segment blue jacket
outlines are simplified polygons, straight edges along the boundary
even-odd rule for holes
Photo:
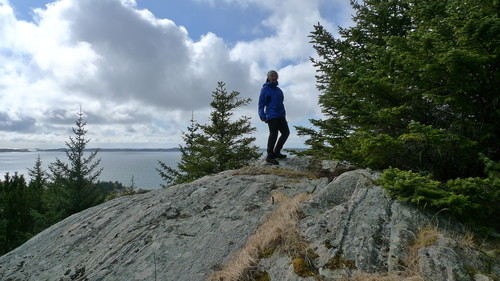
[[[259,116],[262,121],[266,121],[275,118],[285,118],[286,114],[283,102],[284,100],[284,96],[282,90],[278,87],[278,83],[266,82],[261,89],[258,106],[258,112]]]

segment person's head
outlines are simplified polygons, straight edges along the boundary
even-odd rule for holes
[[[266,82],[277,82],[279,76],[278,75],[277,71],[273,70],[271,70],[267,72],[267,77]]]

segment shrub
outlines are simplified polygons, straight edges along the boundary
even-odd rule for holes
[[[433,179],[432,174],[417,173],[412,171],[406,171],[395,168],[386,169],[383,173],[379,182],[384,188],[388,195],[399,200],[414,203],[420,206],[429,206],[437,210],[445,209],[460,220],[468,224],[475,226],[486,226],[498,230],[500,226],[496,218],[500,212],[498,204],[500,197],[500,179],[498,175],[500,165],[482,156],[485,167],[486,178],[472,177],[464,179],[460,178],[449,180],[445,183]]]

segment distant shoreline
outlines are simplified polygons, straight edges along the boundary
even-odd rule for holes
[[[83,150],[87,152],[92,152],[98,150],[101,152],[179,152],[180,150],[177,146],[172,148],[90,148]],[[0,153],[11,152],[65,152],[66,148],[42,149],[35,148],[35,149],[24,148],[16,149],[12,149],[0,148]],[[288,148],[284,151],[292,150],[301,151],[306,150],[306,148]],[[260,152],[264,152],[267,150],[264,148],[259,148]]]
[[[84,150],[90,152],[94,151],[99,150],[99,152],[178,152],[180,148],[124,148],[90,148]],[[0,148],[0,153],[3,152],[65,152],[67,148],[44,149],[30,149],[26,148],[18,149],[4,149]]]

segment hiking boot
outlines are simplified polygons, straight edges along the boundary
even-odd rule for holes
[[[288,156],[280,153],[276,153],[272,156],[274,156],[274,158],[283,159],[287,157]]]
[[[274,165],[279,165],[279,162],[274,158],[270,156],[267,156],[266,158],[266,162]]]

